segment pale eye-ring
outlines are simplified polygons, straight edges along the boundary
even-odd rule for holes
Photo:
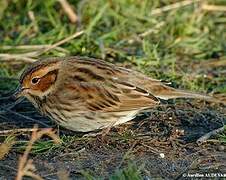
[[[33,84],[37,84],[39,82],[40,78],[36,77],[34,77],[34,79],[33,77],[31,81],[32,83]]]

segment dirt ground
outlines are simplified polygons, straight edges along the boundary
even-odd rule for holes
[[[43,153],[30,155],[37,169],[37,173],[46,179],[56,179],[58,171],[67,170],[70,174],[70,178],[75,179],[82,178],[83,172],[87,172],[96,177],[107,177],[117,170],[128,166],[128,164],[134,164],[139,167],[142,175],[146,179],[152,178],[183,179],[186,175],[212,173],[226,174],[226,144],[218,141],[211,141],[197,145],[196,140],[207,132],[220,127],[226,123],[225,115],[226,111],[223,105],[216,104],[193,100],[178,100],[169,102],[140,115],[134,120],[126,124],[111,129],[110,133],[102,139],[100,136],[94,137],[83,138],[83,134],[78,134],[64,129],[60,129],[60,136],[66,135],[66,137],[81,137],[59,148],[52,149]],[[49,126],[56,127],[54,123],[40,116],[34,109],[26,100],[17,105],[10,111],[2,111],[0,115],[0,122],[1,130],[16,128],[25,128],[32,127],[36,123],[41,127]],[[10,152],[4,159],[0,161],[0,179],[5,180],[14,179],[16,174],[18,159],[23,152],[13,148]],[[0,106],[3,107],[12,102],[10,99],[1,99]],[[29,139],[30,138],[25,134],[19,136],[17,140]],[[4,140],[5,136],[0,136],[1,143]]]

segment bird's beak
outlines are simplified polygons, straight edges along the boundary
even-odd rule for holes
[[[14,99],[17,99],[23,96],[23,90],[25,89],[20,86],[18,86],[18,87],[14,93],[13,96]]]

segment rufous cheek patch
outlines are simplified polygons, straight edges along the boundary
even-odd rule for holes
[[[40,79],[40,82],[36,85],[34,89],[44,92],[50,88],[55,82],[57,77],[57,71],[53,71],[55,72],[51,72],[46,75]]]

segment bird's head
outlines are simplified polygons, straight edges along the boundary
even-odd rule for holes
[[[26,69],[23,73],[20,78],[20,82],[19,86],[14,95],[17,98],[24,96],[30,100],[31,101],[32,101],[34,97],[41,99],[46,96],[52,91],[58,75],[60,61],[56,59],[46,59],[44,60],[38,61],[34,63]]]

